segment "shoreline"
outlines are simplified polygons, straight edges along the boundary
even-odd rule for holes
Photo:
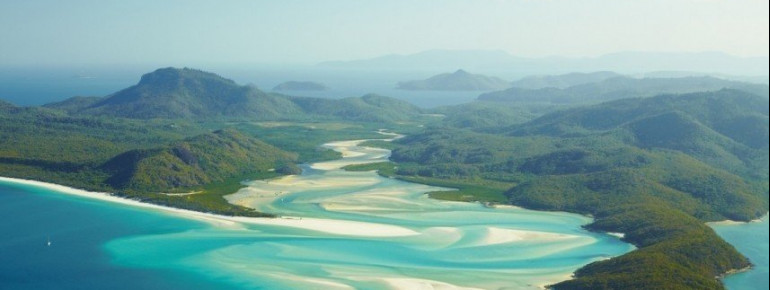
[[[416,236],[424,234],[405,227],[367,222],[286,216],[262,217],[228,216],[149,203],[120,196],[106,192],[93,192],[48,182],[6,177],[0,177],[0,182],[10,183],[35,187],[49,190],[57,193],[70,195],[159,212],[177,217],[205,222],[213,226],[237,230],[246,229],[245,225],[258,225],[286,227],[325,233],[334,235],[364,237],[405,237]],[[501,237],[502,232],[492,229],[484,241],[489,244],[506,243],[510,239],[520,240],[528,238],[530,233],[520,233],[514,237]],[[554,281],[544,281],[533,286],[544,289],[553,284],[572,279],[575,272],[571,272]],[[321,147],[340,142],[351,142],[347,145],[357,146],[361,143],[370,140],[382,140],[384,139],[362,139],[324,143]],[[403,137],[403,135],[379,131],[380,134],[394,136],[395,138],[384,140],[389,141]],[[500,208],[526,209],[515,205],[500,204]],[[563,211],[558,212],[569,214],[577,214]],[[424,184],[418,182],[408,181],[417,184]],[[592,219],[590,216],[581,215]],[[633,247],[632,251],[637,248]]]
[[[153,210],[178,217],[205,222],[217,227],[236,229],[243,228],[243,224],[274,226],[282,226],[313,231],[336,235],[364,237],[401,237],[417,235],[421,234],[405,227],[395,226],[364,222],[331,220],[332,219],[293,217],[289,216],[265,217],[228,216],[171,207],[143,202],[118,196],[103,192],[93,192],[52,183],[16,178],[0,177],[0,182],[30,186],[45,189],[59,193],[144,209]]]
[[[727,277],[732,275],[750,271],[754,268],[754,267],[753,263],[748,266],[743,268],[737,269],[731,269],[726,272],[714,277],[720,281]]]
[[[710,226],[714,225],[719,226],[742,225],[743,224],[755,223],[762,222],[763,219],[767,219],[770,212],[768,212],[761,216],[761,217],[747,221],[739,221],[726,219],[726,220],[710,222],[706,222],[707,225]]]

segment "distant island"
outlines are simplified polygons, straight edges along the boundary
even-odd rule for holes
[[[404,90],[429,90],[452,91],[479,91],[502,90],[510,87],[509,83],[499,78],[477,74],[473,74],[461,69],[451,73],[439,74],[424,80],[417,80],[402,82],[398,84],[397,88]]]
[[[308,81],[288,81],[278,85],[273,88],[273,91],[287,91],[291,90],[300,91],[320,91],[327,90],[330,88],[325,85],[321,83],[314,82]]]

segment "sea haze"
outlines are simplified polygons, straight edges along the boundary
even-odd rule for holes
[[[234,80],[238,83],[255,85],[262,90],[269,91],[278,84],[288,81],[312,81],[326,85],[330,89],[321,91],[281,91],[276,93],[289,95],[328,98],[358,97],[372,93],[396,98],[408,101],[420,107],[427,108],[464,103],[474,100],[478,95],[487,91],[411,91],[395,89],[398,82],[416,79],[423,79],[446,71],[383,70],[356,70],[316,67],[290,67],[278,68],[265,67],[261,68],[235,68],[231,67],[211,70]],[[127,68],[120,70],[99,67],[79,68],[36,69],[32,68],[0,70],[0,99],[22,106],[35,106],[63,100],[75,96],[105,96],[135,84],[138,80],[138,76],[155,68]]]

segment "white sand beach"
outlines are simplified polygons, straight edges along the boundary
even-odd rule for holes
[[[56,184],[37,181],[4,177],[0,177],[0,181],[10,183],[22,184],[46,189],[66,194],[72,195],[135,207],[150,209],[182,217],[206,222],[216,226],[231,228],[243,227],[241,224],[247,224],[281,226],[297,228],[347,236],[380,237],[394,237],[416,235],[420,234],[407,228],[388,225],[351,221],[310,218],[295,218],[291,217],[269,218],[232,217],[169,207],[142,202],[116,196],[102,192],[92,192]]]

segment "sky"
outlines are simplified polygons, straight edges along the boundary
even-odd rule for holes
[[[768,0],[342,0],[239,0],[217,1],[179,0],[67,0],[0,0],[0,66],[34,66],[80,64],[113,65],[132,63],[213,64],[294,64],[368,58],[391,54],[409,54],[432,49],[477,50],[503,50],[517,56],[532,57],[554,56],[587,57],[623,51],[680,52],[717,51],[739,56],[768,56]]]

